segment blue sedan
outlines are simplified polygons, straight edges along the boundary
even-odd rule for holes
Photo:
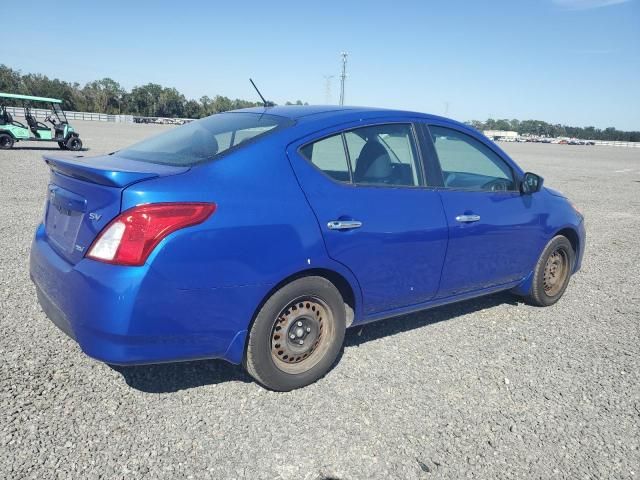
[[[560,193],[544,186],[542,177],[524,171],[500,148],[473,129],[449,119],[417,113],[381,109],[295,106],[246,109],[209,116],[111,154],[93,158],[44,157],[51,170],[46,209],[31,248],[30,271],[42,309],[58,327],[74,338],[86,354],[107,363],[125,365],[211,358],[242,364],[255,379],[270,389],[286,391],[312,383],[330,370],[343,344],[345,328],[508,289],[540,307],[554,304],[563,294],[573,273],[579,271],[586,241],[582,214]]]

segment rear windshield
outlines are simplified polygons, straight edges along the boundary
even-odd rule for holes
[[[289,125],[291,121],[285,118],[266,114],[246,113],[222,113],[195,121],[140,142],[128,148],[118,151],[115,155],[135,160],[162,164],[184,166],[193,165],[208,160],[249,140]]]

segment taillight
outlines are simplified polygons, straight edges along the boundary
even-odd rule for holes
[[[216,203],[157,203],[137,206],[123,212],[106,226],[92,244],[86,256],[94,260],[120,265],[137,266],[143,265],[150,254],[163,238],[177,230],[202,223],[216,210]]]

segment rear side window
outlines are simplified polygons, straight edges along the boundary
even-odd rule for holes
[[[327,175],[338,181],[365,185],[388,186],[418,186],[423,184],[418,167],[418,157],[416,153],[411,125],[407,124],[385,124],[349,130],[304,146],[300,150],[301,154]]]
[[[249,140],[287,126],[293,123],[288,119],[272,115],[248,113],[224,113],[211,116],[168,131],[117,152],[118,156],[140,161],[162,164],[184,166],[193,165],[210,159]]]
[[[495,191],[516,190],[513,172],[507,163],[488,147],[472,137],[456,130],[435,126],[429,126],[430,130],[443,175],[443,180],[446,187],[478,190]]]
[[[412,127],[407,124],[388,124],[361,128],[345,132],[345,138],[353,171],[353,183],[364,184],[398,186],[417,186],[422,184],[421,179],[418,173],[416,150],[413,143]]]
[[[304,146],[301,150],[302,155],[324,173],[337,181],[346,182],[350,182],[350,173],[341,133]]]

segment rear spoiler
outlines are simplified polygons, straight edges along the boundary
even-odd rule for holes
[[[44,155],[43,159],[54,172],[77,179],[107,186],[123,188],[134,183],[162,176],[183,173],[191,168],[156,164],[126,159],[112,155],[86,158],[81,156],[73,157],[57,157]]]

